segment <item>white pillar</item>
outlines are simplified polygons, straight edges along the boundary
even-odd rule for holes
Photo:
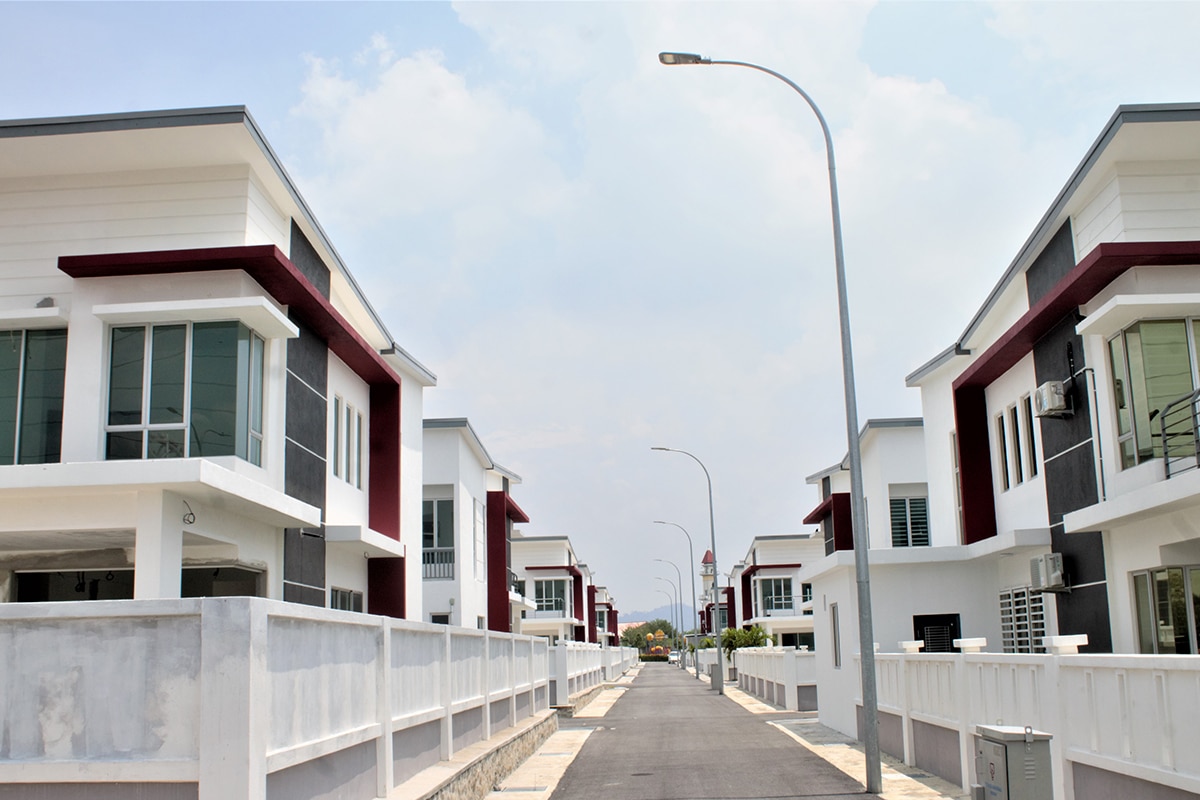
[[[134,560],[134,599],[179,598],[181,592],[182,530],[184,507],[175,495],[161,491],[144,491],[137,494],[137,524]]]

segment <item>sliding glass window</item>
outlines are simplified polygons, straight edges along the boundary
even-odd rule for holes
[[[56,463],[60,460],[67,333],[65,329],[0,332],[0,465]]]

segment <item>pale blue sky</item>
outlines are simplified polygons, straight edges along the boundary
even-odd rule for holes
[[[661,605],[654,575],[675,576],[656,556],[688,569],[682,536],[650,521],[668,519],[688,527],[701,552],[708,533],[703,474],[683,456],[650,453],[651,444],[685,448],[703,458],[714,478],[720,567],[743,558],[752,535],[796,532],[817,496],[802,478],[842,458],[845,444],[824,155],[816,122],[798,97],[768,76],[727,67],[662,68],[656,52],[669,48],[764,64],[803,84],[829,118],[838,154],[861,419],[919,414],[919,395],[904,388],[903,377],[954,341],[1119,103],[1198,101],[1200,4],[1184,2],[608,3],[0,3],[0,104],[6,119],[234,104],[246,104],[399,343],[439,375],[441,385],[427,393],[427,416],[469,416],[494,457],[526,479],[513,495],[532,518],[528,535],[567,535],[627,613]]]

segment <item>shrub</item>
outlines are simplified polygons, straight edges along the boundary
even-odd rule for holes
[[[639,658],[643,662],[668,662],[668,655],[663,655],[641,654]]]

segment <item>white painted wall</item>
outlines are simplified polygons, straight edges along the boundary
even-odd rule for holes
[[[1009,406],[1016,405],[1019,421],[1022,417],[1021,398],[1037,389],[1032,354],[1029,354],[985,389],[988,418],[988,424],[997,532],[1041,528],[1048,527],[1048,514],[1041,446],[1041,427],[1036,417],[1033,424],[1035,453],[1038,469],[1037,476],[1030,478],[1027,465],[1022,461],[1024,480],[1019,484],[1014,483],[1008,490],[1004,489],[1001,476],[1001,452],[997,419],[1000,414],[1007,415]],[[1012,437],[1007,442],[1010,463],[1014,458]],[[1020,458],[1024,459],[1026,443],[1022,440]]]
[[[401,400],[401,541],[407,553],[405,565],[406,577],[406,613],[409,619],[423,620],[423,590],[421,554],[422,546],[422,479],[423,401],[423,386],[414,374],[402,373]]]
[[[961,543],[962,537],[958,513],[958,493],[955,481],[955,459],[954,442],[955,420],[952,385],[953,378],[957,375],[961,359],[956,358],[924,378],[919,384],[921,393],[927,487],[929,495],[929,514],[931,546],[949,546]]]
[[[369,491],[370,461],[369,457],[370,397],[369,386],[330,351],[328,357],[328,381],[326,417],[326,520],[328,525],[357,525],[366,527],[369,522]],[[345,403],[353,408],[354,412],[362,415],[363,421],[361,462],[363,469],[360,488],[346,480],[344,465],[339,467],[340,476],[334,474],[333,453],[335,425],[345,430]],[[340,397],[343,402],[340,421],[334,419],[334,397]]]

